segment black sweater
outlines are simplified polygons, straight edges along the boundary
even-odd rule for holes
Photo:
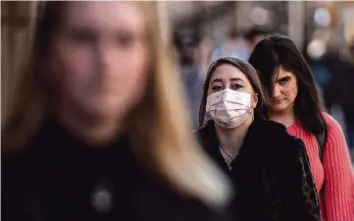
[[[54,121],[47,121],[42,128],[34,137],[31,143],[21,150],[10,156],[3,157],[2,182],[2,217],[4,221],[10,220],[31,221],[45,221],[60,220],[64,221],[93,220],[101,221],[110,220],[151,220],[155,221],[226,220],[221,211],[212,211],[202,204],[194,200],[185,198],[172,191],[167,184],[145,172],[135,160],[129,146],[128,139],[122,137],[110,146],[99,148],[91,148],[81,143]]]

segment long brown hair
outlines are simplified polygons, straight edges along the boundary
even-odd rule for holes
[[[280,65],[286,70],[294,73],[297,80],[298,94],[296,98],[294,106],[295,116],[299,119],[305,130],[316,135],[321,134],[325,129],[326,125],[322,114],[323,106],[319,96],[313,76],[308,65],[292,40],[288,37],[277,34],[268,36],[257,44],[250,56],[249,61],[252,66],[257,70],[263,85],[267,89],[269,94],[272,95],[274,82],[273,75],[278,73],[277,72]],[[265,105],[263,112],[267,117],[267,108]]]
[[[201,102],[199,110],[199,128],[204,126],[206,119],[206,105],[208,93],[208,90],[212,75],[219,66],[225,64],[229,64],[235,67],[241,71],[247,78],[251,85],[255,93],[258,97],[258,102],[254,112],[255,117],[261,117],[261,107],[263,104],[264,98],[261,83],[255,69],[247,62],[241,59],[229,57],[224,57],[226,58],[221,58],[212,63],[209,68],[207,74],[205,82],[203,88],[203,93]]]
[[[161,31],[165,31],[161,26],[158,9],[156,2],[139,2],[148,21],[147,35],[150,54],[150,67],[146,93],[141,101],[128,116],[125,127],[130,135],[135,138],[132,142],[132,146],[139,161],[148,162],[147,164],[180,192],[199,199],[209,205],[218,206],[226,202],[231,193],[227,180],[200,149],[193,138],[187,135],[190,127],[184,103],[180,91],[177,75],[173,70],[170,54],[166,50],[166,38],[161,39]],[[63,11],[69,2],[36,2],[38,8],[33,33],[33,42],[29,44],[30,48],[27,58],[27,64],[23,68],[14,92],[9,94],[7,101],[15,101],[9,107],[9,115],[6,119],[2,131],[2,152],[6,153],[24,146],[38,130],[46,114],[50,112],[51,102],[50,84],[43,74],[42,66],[46,58],[47,47],[51,38],[55,31]]]

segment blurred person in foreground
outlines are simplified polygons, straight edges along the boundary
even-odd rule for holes
[[[220,58],[211,65],[208,72],[203,91],[203,97],[200,107],[200,128],[195,132],[204,149],[229,176],[233,182],[237,194],[231,206],[236,221],[261,221],[265,220],[282,221],[321,221],[320,208],[317,194],[304,144],[301,140],[289,135],[283,125],[264,119],[261,113],[262,104],[264,99],[260,80],[254,68],[245,61],[235,58]]]
[[[230,193],[226,180],[186,134],[188,130],[182,100],[161,38],[155,2],[132,3],[126,2],[40,2],[34,34],[33,50],[13,98],[15,103],[2,131],[2,220],[34,220],[38,221],[55,220],[181,220],[224,220],[219,217]]]
[[[321,213],[325,221],[350,221],[354,220],[354,172],[350,160],[348,150],[343,132],[337,121],[323,111],[312,74],[305,60],[298,50],[293,42],[290,38],[279,35],[271,35],[258,43],[252,53],[249,60],[250,64],[256,69],[263,84],[267,103],[263,108],[263,112],[269,119],[282,124],[287,128],[288,133],[304,141],[310,161],[311,169],[315,182],[317,191],[320,195],[321,209]],[[292,191],[292,187],[287,190]]]

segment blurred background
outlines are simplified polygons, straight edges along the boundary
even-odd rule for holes
[[[240,2],[232,1],[167,1],[159,3],[161,7],[161,19],[168,24],[175,57],[175,61],[189,102],[190,113],[196,128],[199,105],[204,78],[208,67],[212,61],[221,56],[236,56],[246,60],[254,45],[265,35],[269,33],[280,33],[289,36],[294,41],[309,63],[328,112],[340,122],[352,152],[354,136],[354,90],[354,2],[346,1],[313,1],[309,2],[301,1],[244,1]],[[2,119],[7,116],[6,93],[11,93],[12,85],[16,83],[15,74],[20,66],[21,56],[30,36],[31,16],[35,10],[34,2],[7,2],[1,1],[1,64],[2,79],[1,83],[2,103]],[[14,77],[8,78],[9,74]]]

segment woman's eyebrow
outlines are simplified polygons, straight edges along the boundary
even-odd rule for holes
[[[285,79],[288,79],[292,77],[289,75],[287,76],[283,76],[278,78],[277,81]]]
[[[231,78],[230,81],[239,81],[246,82],[241,78],[237,77],[235,78]]]
[[[216,78],[212,80],[211,83],[214,83],[217,82],[215,83],[220,82],[222,83],[222,80],[218,78]]]

